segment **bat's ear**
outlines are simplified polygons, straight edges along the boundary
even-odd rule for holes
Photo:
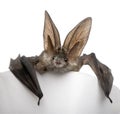
[[[75,26],[68,34],[64,42],[63,47],[62,47],[65,52],[67,53],[68,57],[68,58],[72,60],[77,58],[78,57],[79,57],[82,52],[82,51],[88,40],[88,37],[90,32],[92,21],[91,17],[89,17],[85,19]]]
[[[50,16],[47,11],[45,11],[45,15],[44,30],[43,34],[44,40],[44,49],[47,51],[51,51],[49,52],[54,51],[58,49],[61,48],[60,38],[59,33],[57,29]]]
[[[55,51],[51,40],[49,35],[47,40],[48,40],[47,46],[48,44],[48,47],[46,51],[49,55],[53,55]]]

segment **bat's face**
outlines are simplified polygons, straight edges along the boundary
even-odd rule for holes
[[[62,68],[66,66],[67,66],[68,62],[68,59],[63,51],[60,51],[56,53],[52,58],[52,63],[54,66],[54,67],[58,68]]]

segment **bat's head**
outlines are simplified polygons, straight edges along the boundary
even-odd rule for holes
[[[45,22],[43,35],[44,37],[44,49],[47,53],[48,57],[45,59],[43,59],[48,61],[44,61],[45,65],[47,62],[47,65],[51,65],[55,68],[65,68],[68,64],[68,66],[75,63],[72,63],[79,57],[87,42],[90,31],[91,26],[92,22],[92,19],[89,17],[85,19],[76,25],[67,35],[62,47],[61,48],[60,36],[56,26],[55,25],[50,16],[47,12],[46,10],[45,13]],[[55,52],[58,51],[57,53]],[[59,49],[60,47],[60,51]]]
[[[66,66],[67,66],[68,62],[68,59],[66,55],[63,50],[60,49],[56,54],[55,52],[55,54],[52,58],[52,63],[54,66],[54,67],[58,68],[62,68]]]

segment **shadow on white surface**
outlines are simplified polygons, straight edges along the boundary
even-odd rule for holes
[[[101,89],[98,84],[98,82],[95,76],[92,76],[78,72],[72,72],[64,74],[47,73],[43,75],[36,74],[38,75],[39,82],[44,95],[42,99],[41,98],[40,106],[37,106],[37,104],[38,98],[31,92],[20,82],[14,77],[12,73],[8,71],[9,72],[0,73],[0,114],[14,114],[18,113],[23,114],[119,114],[120,110],[120,90],[115,86],[113,86],[110,96],[113,101],[112,105],[109,101],[104,95],[102,90]]]

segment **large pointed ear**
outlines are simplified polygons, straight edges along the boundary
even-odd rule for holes
[[[50,53],[60,48],[61,46],[59,33],[55,25],[52,20],[47,11],[45,11],[45,15],[44,30],[43,34],[44,40],[44,50],[45,50]]]
[[[89,17],[85,19],[75,26],[68,34],[64,42],[63,47],[62,47],[64,51],[68,54],[68,58],[71,59],[75,59],[80,56],[80,53],[81,55],[83,49],[87,42],[91,27],[92,21],[93,20]]]

